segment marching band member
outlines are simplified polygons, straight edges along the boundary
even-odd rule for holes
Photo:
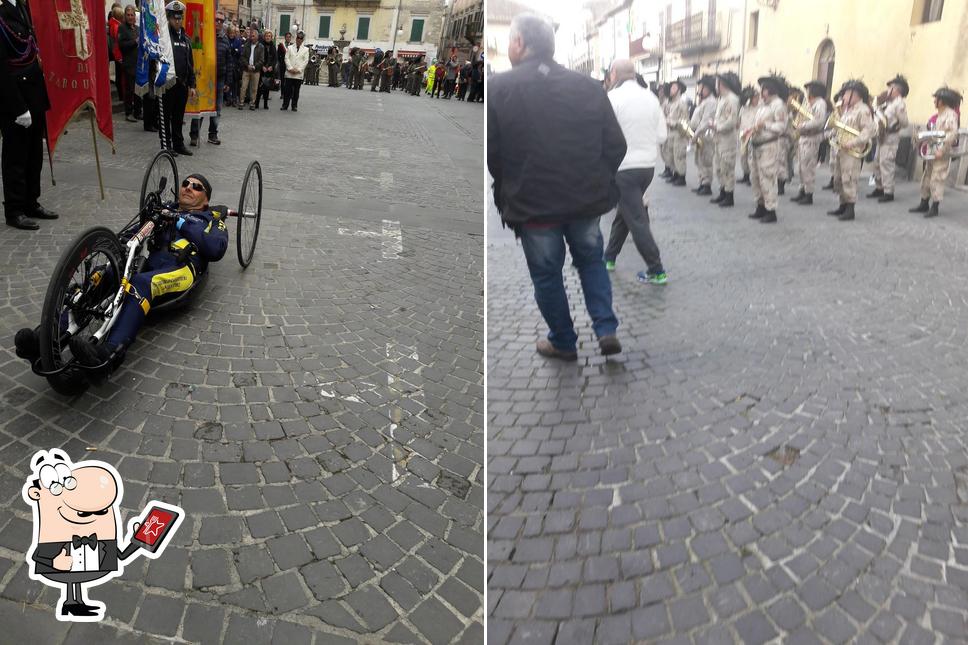
[[[859,133],[849,141],[839,143],[838,163],[840,178],[840,208],[828,212],[829,215],[837,215],[839,221],[850,221],[855,219],[854,207],[857,195],[857,184],[863,159],[858,155],[877,133],[869,103],[870,97],[869,90],[861,80],[849,80],[843,88],[842,111],[838,119],[839,123]]]
[[[812,205],[817,163],[818,163],[820,145],[827,116],[827,106],[824,98],[826,94],[826,86],[818,81],[810,81],[804,85],[809,97],[807,107],[813,116],[810,120],[800,126],[797,156],[800,187],[798,195],[790,200],[801,205]]]
[[[780,158],[780,139],[787,129],[788,113],[786,102],[789,90],[785,80],[778,72],[758,79],[761,90],[762,101],[754,119],[753,126],[744,133],[744,138],[749,138],[751,179],[754,197],[757,203],[756,211],[748,217],[764,223],[775,223],[777,219],[776,211],[778,182],[777,183],[778,165],[786,162]]]
[[[685,83],[679,80],[670,83],[667,122],[671,141],[671,153],[674,169],[673,176],[668,180],[672,185],[681,186],[686,186],[686,157],[687,137],[677,125],[684,119],[688,119],[688,107],[683,96],[686,89]]]
[[[939,213],[939,206],[944,194],[944,189],[950,166],[952,147],[957,144],[958,137],[959,117],[956,111],[960,106],[962,95],[947,87],[941,87],[934,93],[935,105],[938,111],[933,130],[945,132],[943,142],[934,153],[934,159],[926,161],[920,189],[921,201],[919,205],[908,212],[925,213],[924,217],[936,217]],[[929,197],[931,201],[930,210],[928,204]]]
[[[873,174],[876,184],[875,190],[866,196],[877,197],[880,203],[893,201],[896,169],[896,156],[900,140],[900,131],[908,126],[909,122],[904,98],[908,95],[909,87],[905,77],[898,75],[887,83],[888,95],[886,104],[878,107],[886,121],[883,131],[879,132],[878,147],[874,164]]]
[[[823,186],[824,190],[831,190],[838,196],[841,192],[840,174],[839,163],[839,152],[837,148],[831,144],[835,138],[836,133],[836,129],[832,127],[824,130],[824,136],[828,143],[829,149],[829,162],[831,174],[831,178],[827,185]],[[831,111],[834,118],[838,118],[842,111],[842,106],[841,104],[847,83],[846,81],[833,97],[833,106]],[[840,215],[835,211],[828,211],[828,215]]]
[[[706,75],[699,80],[697,101],[697,105],[689,122],[694,134],[692,142],[694,146],[694,155],[699,177],[699,187],[693,191],[699,195],[712,195],[711,185],[715,152],[713,148],[713,141],[703,136],[705,129],[711,126],[717,110],[717,101],[715,91],[716,82],[714,77]]]
[[[789,118],[787,124],[787,130],[780,139],[780,162],[777,175],[778,186],[777,195],[785,195],[785,184],[790,180],[793,170],[795,151],[793,123],[793,119]],[[798,88],[789,87],[789,95],[786,102],[789,108],[789,102],[791,98],[803,105],[803,94]]]
[[[722,207],[730,207],[734,205],[735,168],[737,152],[737,127],[739,123],[739,95],[742,91],[741,81],[735,73],[729,72],[717,75],[718,93],[719,97],[714,120],[715,140],[715,166],[720,188],[719,196],[709,201],[717,203]]]
[[[739,135],[748,131],[752,128],[757,110],[759,105],[760,96],[753,86],[746,86],[742,91],[742,107],[740,108]],[[741,150],[740,156],[741,166],[743,170],[743,177],[737,182],[742,184],[751,185],[750,176],[750,150],[746,150],[744,154]]]
[[[673,161],[670,153],[672,139],[670,135],[660,147],[660,155],[664,165],[664,169],[660,176],[665,179],[670,179],[673,174]],[[658,96],[661,110],[664,118],[668,119],[669,95],[669,83],[660,83],[658,86]]]

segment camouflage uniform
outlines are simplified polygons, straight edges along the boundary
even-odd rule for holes
[[[753,127],[758,106],[753,106],[750,102],[740,107],[739,114],[739,122],[740,124],[738,136],[742,136],[742,134]],[[751,148],[746,150],[746,154],[740,154],[740,159],[744,177],[750,176],[750,162]]]
[[[823,130],[827,117],[826,103],[823,98],[817,97],[809,105],[809,109],[813,116],[809,121],[801,126],[799,131],[798,154],[798,172],[800,180],[800,191],[805,194],[813,195],[815,186],[816,169],[819,157],[819,150],[823,134]]]
[[[678,122],[683,119],[688,119],[688,108],[684,98],[680,95],[670,100],[667,121],[671,142],[671,154],[674,171],[684,178],[686,174],[686,157],[687,137],[677,127]]]
[[[885,194],[893,194],[895,189],[896,156],[901,136],[900,131],[909,125],[905,102],[901,96],[897,96],[887,104],[883,111],[887,121],[886,133],[878,140],[878,148],[873,171],[877,189],[882,189]]]
[[[761,102],[754,120],[754,124],[762,124],[761,130],[754,134],[750,143],[751,153],[751,180],[755,201],[761,203],[767,211],[775,211],[777,204],[777,175],[780,167],[784,162],[780,155],[781,151],[779,140],[787,130],[788,120],[788,112],[785,102],[777,96],[773,96],[768,103]]]
[[[876,129],[870,107],[862,101],[858,101],[841,116],[840,120],[843,124],[860,132],[860,136],[854,139],[853,146],[854,151],[862,150],[868,141],[872,140],[876,133]],[[842,204],[855,204],[857,196],[857,183],[862,164],[862,159],[857,158],[845,150],[841,149],[838,155],[838,161],[841,187],[840,194]]]
[[[712,179],[715,152],[713,139],[707,139],[702,146],[696,140],[694,144],[694,157],[697,167],[700,186],[710,186]],[[703,99],[695,109],[689,125],[697,136],[714,120],[717,109],[717,99],[712,92]]]
[[[737,95],[727,89],[718,99],[715,116],[715,149],[717,178],[722,189],[732,194],[735,184],[735,167],[737,152],[737,129],[740,114],[739,101]]]
[[[939,202],[943,200],[945,184],[949,171],[951,159],[949,154],[958,137],[958,117],[955,111],[944,104],[939,112],[933,130],[944,130],[947,134],[944,144],[934,160],[926,161],[920,188],[921,199],[926,200],[930,198],[932,202]]]

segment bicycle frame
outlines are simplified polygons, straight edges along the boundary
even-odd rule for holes
[[[93,335],[100,342],[112,329],[118,317],[129,282],[136,257],[140,254],[146,260],[149,254],[146,243],[155,229],[155,223],[149,219],[126,243],[127,251],[127,258],[124,271],[120,280],[120,286],[109,308],[106,313],[110,312],[110,316]],[[162,215],[169,215],[170,211],[166,209],[162,211]]]

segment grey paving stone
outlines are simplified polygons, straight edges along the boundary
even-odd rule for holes
[[[435,644],[448,642],[459,632],[461,623],[440,601],[432,597],[426,600],[410,613],[410,618],[413,623],[430,642]]]

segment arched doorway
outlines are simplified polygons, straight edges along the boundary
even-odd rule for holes
[[[833,82],[835,55],[835,49],[832,41],[828,39],[821,42],[817,52],[816,63],[816,79],[824,83],[828,92],[828,96],[834,92],[832,86]]]

